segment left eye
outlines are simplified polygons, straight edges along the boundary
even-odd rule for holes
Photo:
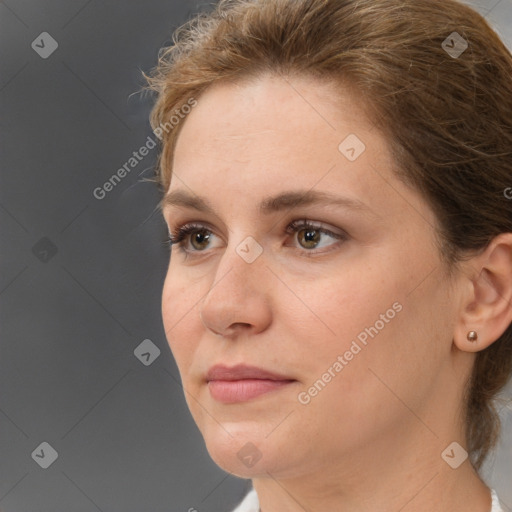
[[[334,245],[331,243],[322,243],[322,238],[327,236],[335,240],[345,240],[346,236],[341,233],[335,233],[332,231],[323,227],[312,223],[306,220],[299,221],[295,221],[288,225],[286,232],[290,234],[296,234],[298,243],[305,249],[316,249],[331,245]]]
[[[299,242],[304,248],[312,249],[310,248],[315,248],[320,242],[323,234],[324,233],[317,229],[307,228],[299,230],[297,233]],[[301,240],[304,240],[304,244],[302,244]]]

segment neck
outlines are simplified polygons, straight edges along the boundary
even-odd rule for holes
[[[452,435],[443,435],[442,439],[425,431],[425,426],[418,422],[418,429],[411,435],[410,425],[405,426],[403,435],[395,436],[396,442],[390,443],[388,438],[359,450],[357,454],[333,457],[311,471],[284,478],[276,474],[252,479],[258,495],[262,512],[318,512],[328,510],[340,512],[387,512],[392,511],[413,512],[491,512],[490,492],[467,459],[456,469],[452,469],[440,455],[454,439],[461,439]]]

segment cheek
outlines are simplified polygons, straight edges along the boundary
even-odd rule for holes
[[[171,331],[178,318],[175,307],[180,304],[176,297],[178,296],[176,282],[169,268],[166,275],[162,292],[162,300],[161,304],[162,310],[162,317],[166,334],[167,336]]]
[[[199,339],[198,332],[200,325],[199,315],[196,304],[200,297],[200,291],[194,292],[194,285],[185,279],[179,277],[179,273],[169,269],[164,284],[162,294],[162,317],[167,341],[175,359],[181,374],[184,375],[184,370],[189,367],[192,354],[195,350],[195,340]]]
[[[285,290],[278,304],[288,304],[288,317],[294,316],[294,321],[289,323],[307,334],[308,346],[316,345],[313,350],[341,350],[345,345],[350,346],[350,342],[359,334],[377,323],[382,331],[381,314],[385,315],[385,320],[393,319],[397,314],[392,305],[403,300],[402,285],[397,277],[377,267],[361,262],[349,269],[340,267],[331,269],[322,276],[316,276],[315,279],[306,280],[302,277],[296,277],[292,280],[287,280],[288,287],[295,293],[284,296]]]
[[[333,423],[332,437],[343,434],[355,442],[361,437],[375,435],[376,425],[385,426],[403,415],[403,405],[392,392],[413,405],[427,389],[421,380],[433,362],[424,364],[429,350],[420,337],[426,337],[415,311],[416,297],[406,297],[409,290],[406,274],[361,267],[355,272],[340,271],[336,278],[318,279],[308,285],[298,280],[290,285],[302,301],[296,300],[284,311],[290,331],[295,333],[295,346],[300,355],[300,360],[308,362],[302,368],[303,385],[301,399],[303,417],[323,428],[322,423],[328,410]]]
[[[410,272],[415,271],[417,275],[423,275],[416,269],[397,264],[392,254],[382,254],[371,262],[362,260],[348,268],[344,266],[330,271],[327,275],[306,281],[298,277],[286,282],[296,297],[282,295],[279,304],[287,304],[286,309],[281,309],[289,331],[295,334],[296,348],[308,365],[303,368],[305,386],[311,385],[329,371],[344,377],[332,379],[331,392],[336,388],[346,396],[352,396],[357,402],[365,395],[365,401],[379,402],[388,392],[368,369],[372,369],[379,375],[387,375],[398,389],[402,387],[402,379],[413,379],[428,369],[428,364],[422,367],[428,354],[428,346],[423,339],[431,334],[425,324],[431,321],[432,316],[426,307],[425,301],[436,302],[436,285],[430,282],[416,292],[411,294]],[[407,376],[396,368],[414,369],[415,374]],[[328,399],[330,393],[326,393],[323,398]]]

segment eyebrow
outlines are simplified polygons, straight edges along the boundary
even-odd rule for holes
[[[367,205],[357,199],[335,195],[331,193],[327,192],[312,190],[294,190],[292,191],[286,191],[275,196],[271,196],[263,199],[259,207],[261,213],[267,215],[289,209],[317,205],[330,205],[339,206],[376,215]],[[210,203],[204,198],[190,193],[185,190],[175,190],[165,195],[160,203],[161,210],[170,207],[174,207],[192,209],[214,216],[218,216]]]

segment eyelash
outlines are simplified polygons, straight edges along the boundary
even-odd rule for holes
[[[208,233],[213,233],[205,225],[197,223],[189,223],[174,229],[168,238],[164,242],[164,244],[171,247],[175,245],[179,248],[180,252],[188,254],[205,252],[208,250],[201,251],[185,249],[184,242],[187,236],[197,231],[205,230]],[[286,234],[294,234],[301,230],[306,229],[313,230],[332,237],[342,242],[347,240],[348,236],[343,233],[335,233],[325,228],[306,219],[292,221],[285,229]],[[305,257],[311,257],[318,253],[325,253],[329,251],[303,249],[298,249]],[[339,243],[332,245],[339,246]]]

